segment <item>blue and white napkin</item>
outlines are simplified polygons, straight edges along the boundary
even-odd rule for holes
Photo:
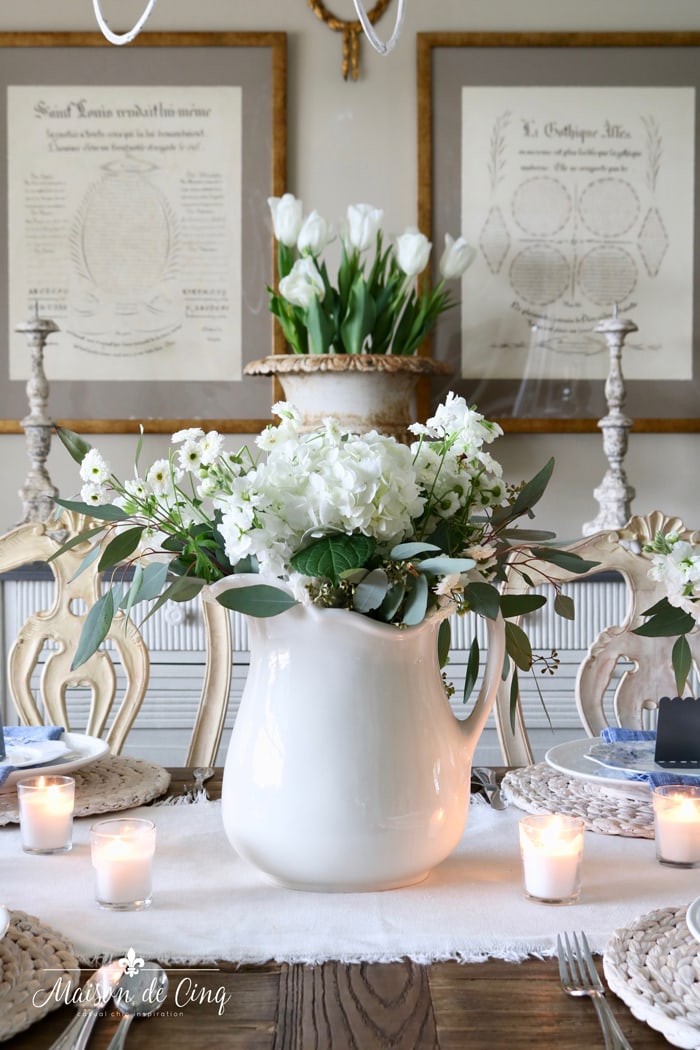
[[[700,776],[689,777],[679,772],[670,770],[645,773],[637,773],[631,772],[626,774],[629,779],[648,782],[652,788],[666,784],[683,784],[700,785]],[[619,727],[608,726],[603,729],[600,735],[603,742],[612,743],[638,741],[656,741],[656,732],[652,730],[636,730]]]
[[[12,747],[30,746],[60,739],[65,731],[63,726],[4,726],[3,731],[6,750],[11,762]],[[1,762],[0,767],[0,788],[4,784],[10,774],[16,771],[17,767],[12,766],[9,762]]]

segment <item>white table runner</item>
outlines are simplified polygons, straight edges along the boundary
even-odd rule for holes
[[[158,826],[153,905],[145,912],[117,913],[100,910],[94,902],[94,876],[88,847],[90,817],[75,821],[73,852],[52,856],[30,856],[21,852],[19,832],[15,827],[0,828],[0,903],[36,915],[71,938],[80,961],[87,963],[134,948],[140,956],[174,962],[204,963],[224,959],[245,963],[272,960],[296,962],[343,961],[390,961],[407,955],[420,963],[451,958],[475,962],[489,956],[517,961],[529,954],[553,955],[557,931],[585,928],[595,951],[602,952],[612,931],[654,908],[681,905],[700,895],[700,871],[672,869],[657,864],[653,841],[585,833],[581,902],[556,908],[523,899],[518,837],[519,809],[497,812],[481,802],[472,802],[466,833],[456,851],[419,886],[380,893],[346,894],[307,893],[276,888],[235,854],[224,835],[219,802],[190,805],[158,806],[129,811],[153,819]]]

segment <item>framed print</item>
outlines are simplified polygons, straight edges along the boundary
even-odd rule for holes
[[[443,315],[432,342],[432,356],[450,362],[454,376],[431,391],[433,403],[453,388],[510,431],[594,431],[607,410],[604,388],[610,369],[610,350],[595,325],[612,316],[632,320],[638,329],[626,336],[622,356],[627,411],[637,431],[700,431],[700,354],[698,260],[697,93],[700,82],[700,33],[533,34],[425,33],[418,35],[419,226],[440,249],[446,233],[461,232],[476,249],[476,259],[461,280],[461,307]]]
[[[273,352],[278,340],[267,305],[267,287],[274,284],[274,245],[267,198],[284,193],[286,173],[286,35],[282,33],[143,33],[129,47],[113,47],[99,34],[24,34],[0,34],[0,136],[8,161],[0,176],[0,228],[6,231],[7,250],[0,265],[0,322],[5,336],[0,343],[0,432],[17,432],[27,408],[26,385],[31,369],[26,337],[15,328],[38,315],[56,322],[58,329],[47,341],[44,357],[51,417],[81,432],[171,431],[193,424],[226,432],[257,432],[271,419],[272,383],[243,373],[247,362]]]

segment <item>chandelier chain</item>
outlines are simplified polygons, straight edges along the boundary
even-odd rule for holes
[[[395,29],[389,42],[385,44],[380,41],[374,32],[373,25],[384,13],[389,6],[390,0],[378,0],[370,11],[365,11],[360,0],[354,0],[360,18],[353,20],[341,19],[328,10],[323,0],[308,0],[309,6],[317,17],[332,30],[343,33],[343,52],[342,75],[346,81],[350,72],[353,80],[357,80],[359,73],[359,39],[364,29],[373,47],[385,55],[394,45],[401,27],[404,0],[399,0],[399,12]]]

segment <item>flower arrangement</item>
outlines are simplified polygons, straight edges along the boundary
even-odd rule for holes
[[[652,562],[649,572],[649,577],[665,584],[666,596],[643,614],[648,617],[648,621],[632,632],[647,637],[676,637],[672,652],[672,661],[678,694],[682,695],[692,664],[692,654],[686,635],[692,631],[700,621],[700,547],[680,538],[677,532],[657,532],[653,541],[642,548],[644,553],[652,554]]]
[[[302,202],[288,192],[281,197],[269,199],[278,256],[279,290],[269,289],[270,309],[279,323],[289,346],[295,354],[392,354],[405,356],[415,354],[440,314],[454,305],[445,283],[461,277],[475,257],[475,250],[461,237],[454,239],[448,233],[439,265],[441,280],[433,291],[416,289],[416,279],[427,269],[432,246],[426,236],[411,227],[385,247],[385,235],[381,227],[384,212],[364,203],[349,206],[340,236],[341,259],[334,285],[322,255],[332,238],[329,224],[315,209],[304,218]]]
[[[100,452],[72,431],[57,428],[62,441],[80,465],[81,501],[56,500],[60,505],[95,519],[70,545],[89,539],[92,547],[84,565],[99,557],[98,569],[109,573],[111,584],[87,615],[74,666],[87,660],[101,644],[118,609],[129,615],[139,603],[190,599],[205,585],[239,573],[257,573],[261,581],[216,593],[222,605],[253,616],[275,616],[298,602],[348,610],[400,628],[415,625],[445,606],[489,617],[515,617],[543,605],[546,599],[540,595],[502,596],[497,586],[515,551],[522,572],[531,556],[583,572],[595,565],[548,544],[553,533],[513,528],[517,518],[529,518],[552,473],[553,459],[527,484],[510,489],[488,447],[503,431],[451,393],[430,420],[410,427],[417,440],[409,447],[375,431],[360,436],[342,431],[333,418],[311,433],[300,432],[298,412],[286,402],[273,406],[280,425],[267,427],[256,440],[257,450],[226,451],[221,434],[192,428],[173,434],[169,455],[141,471],[137,454],[134,478],[123,482],[113,474]],[[530,669],[533,658],[527,636],[515,623],[506,623],[506,650],[518,669]],[[475,641],[467,684],[473,686],[480,661]],[[449,620],[441,624],[440,649],[445,658],[449,647]],[[558,593],[556,611],[573,617],[571,600]]]

